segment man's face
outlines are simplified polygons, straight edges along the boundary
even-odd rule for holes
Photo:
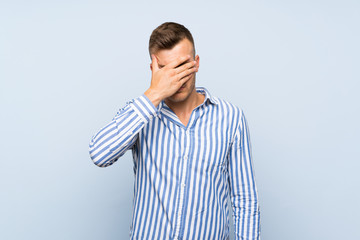
[[[192,43],[188,39],[184,39],[181,41],[170,50],[161,50],[154,54],[157,58],[159,67],[161,68],[173,61],[179,57],[188,55],[192,56],[187,62],[196,60],[197,64],[196,64],[199,68],[199,57],[200,56],[196,55],[194,60],[194,52]],[[182,85],[182,87],[173,95],[167,98],[166,100],[176,103],[182,102],[188,99],[191,94],[196,94],[195,85],[195,74],[197,73],[192,73],[190,79]]]

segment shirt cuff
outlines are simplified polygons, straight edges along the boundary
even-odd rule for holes
[[[145,124],[147,122],[158,114],[158,110],[144,93],[140,97],[133,99],[135,100],[130,101],[130,105],[134,111],[138,114]]]

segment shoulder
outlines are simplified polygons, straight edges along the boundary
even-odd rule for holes
[[[204,87],[197,87],[197,91],[205,95],[208,100],[211,104],[219,113],[219,114],[232,120],[238,120],[242,117],[243,113],[243,112],[242,108],[228,101],[213,95]]]
[[[229,115],[234,118],[238,118],[239,119],[242,117],[243,113],[243,109],[240,107],[231,102],[215,96],[211,97],[217,102],[217,105],[220,111],[224,112],[224,114]]]
[[[235,139],[235,137],[239,135],[242,131],[242,126],[245,119],[244,113],[242,108],[229,101],[214,96],[213,98],[217,103],[216,108],[218,109],[219,115],[226,127],[230,137],[230,143],[232,143]]]

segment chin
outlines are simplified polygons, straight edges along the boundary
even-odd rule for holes
[[[176,103],[182,102],[186,100],[189,95],[187,94],[188,95],[184,95],[183,93],[180,93],[176,94],[168,98],[169,101]]]
[[[176,103],[182,102],[184,101],[190,96],[191,92],[191,91],[183,89],[185,90],[182,90],[184,91],[178,92],[168,98],[169,101]]]

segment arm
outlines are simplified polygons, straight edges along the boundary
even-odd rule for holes
[[[242,111],[241,112],[240,121],[237,128],[235,136],[230,149],[228,161],[230,194],[232,204],[235,233],[235,239],[258,240],[260,239],[260,210],[258,200],[258,196],[254,173],[251,151],[251,147],[249,131],[245,117]]]
[[[151,66],[152,72],[151,86],[143,95],[136,99],[119,111],[110,123],[101,129],[98,133],[93,136],[89,145],[90,156],[94,163],[100,167],[106,167],[111,165],[129,149],[135,144],[137,138],[137,134],[152,117],[157,114],[157,106],[162,100],[174,94],[185,82],[189,80],[192,74],[197,71],[196,61],[191,61],[181,65],[183,63],[189,60],[191,56],[186,56],[178,57],[167,65],[160,69],[158,63],[156,56],[152,54],[152,62]]]
[[[130,102],[116,114],[112,121],[97,132],[92,138],[89,145],[89,152],[92,160],[98,167],[106,167],[111,165],[129,149],[134,145],[137,139],[138,133],[150,119],[151,119],[157,114],[157,110],[150,100],[144,95],[143,95]]]

